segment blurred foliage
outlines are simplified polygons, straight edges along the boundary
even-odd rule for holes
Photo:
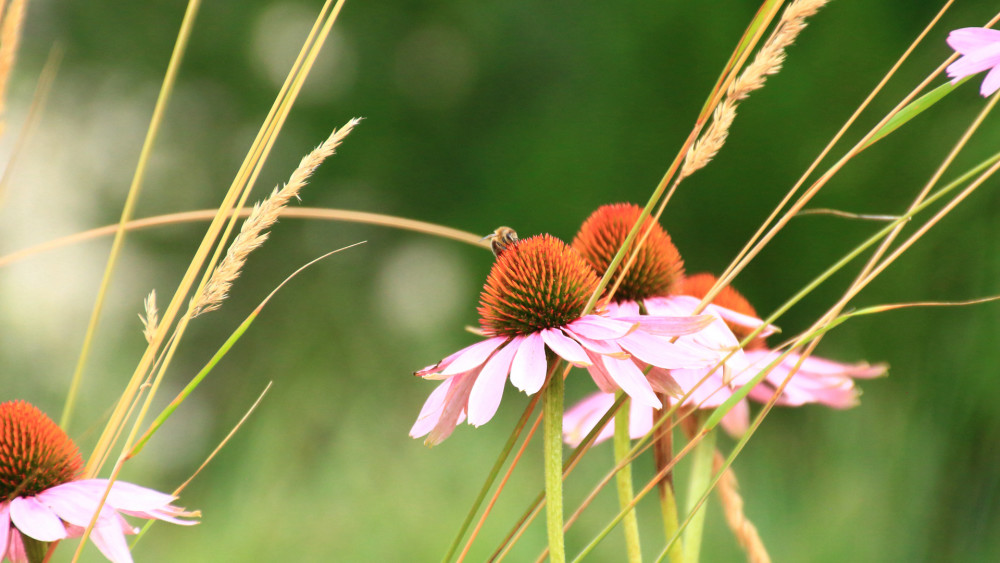
[[[432,560],[440,558],[526,400],[511,388],[496,419],[479,430],[464,426],[433,451],[405,435],[432,385],[409,374],[475,339],[461,328],[476,323],[475,300],[492,258],[487,252],[426,236],[351,224],[288,221],[278,223],[270,241],[253,256],[224,308],[193,323],[161,401],[194,374],[251,308],[294,268],[323,252],[363,239],[369,243],[317,265],[284,289],[206,384],[124,474],[145,485],[168,490],[188,476],[271,379],[276,386],[249,423],[182,495],[181,504],[204,510],[204,522],[193,530],[160,525],[137,547],[137,560]],[[302,155],[354,115],[367,118],[304,191],[303,204],[388,213],[486,234],[504,223],[523,235],[547,231],[568,241],[595,206],[616,201],[645,202],[678,148],[756,5],[747,1],[597,3],[561,2],[348,2],[257,187],[258,199],[290,173]],[[850,323],[826,337],[818,354],[844,361],[888,362],[890,378],[865,382],[862,406],[841,413],[818,407],[774,411],[735,465],[750,516],[776,561],[994,561],[1000,558],[1000,402],[997,304],[972,307],[904,310]],[[66,53],[51,103],[16,173],[3,209],[3,252],[117,220],[185,3],[93,0],[31,5],[11,103],[11,136],[22,119],[49,48],[58,41]],[[714,163],[685,182],[663,217],[690,270],[719,272],[938,8],[936,1],[889,0],[881,2],[833,2],[818,15],[792,48],[785,69],[741,106],[728,142]],[[140,202],[139,216],[214,206],[221,199],[320,3],[314,0],[205,2]],[[26,398],[58,416],[109,245],[106,239],[30,259],[0,271],[5,398]],[[86,451],[145,344],[134,315],[153,286],[166,303],[204,229],[193,223],[136,233],[128,238],[72,432]],[[857,300],[857,306],[920,300],[958,300],[1000,293],[1000,233],[994,219],[1000,200],[993,180],[935,229]],[[855,212],[901,213],[983,102],[972,82],[850,164],[811,205]],[[879,225],[821,215],[795,219],[735,284],[763,314],[767,314]],[[947,29],[981,25],[993,14],[968,2],[952,10],[873,107],[883,112],[945,58]],[[530,451],[469,558],[483,560],[541,485],[540,446]],[[845,272],[778,321],[787,335],[797,333],[838,297],[853,274]],[[611,464],[610,446],[598,447],[567,485],[567,507],[573,507]],[[615,508],[614,492],[607,490],[568,535],[571,554],[605,524]],[[711,504],[704,561],[739,560],[740,552]],[[956,166],[956,173],[995,150],[1000,132],[987,124]],[[646,557],[657,553],[661,526],[651,501],[640,508]],[[532,560],[545,542],[541,523],[527,532],[511,560]],[[616,531],[595,553],[593,560],[619,560],[621,541]],[[589,377],[569,381],[571,397],[590,391]],[[637,465],[637,483],[652,473],[646,459]]]

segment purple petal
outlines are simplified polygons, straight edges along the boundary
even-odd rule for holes
[[[573,364],[579,367],[583,367],[591,365],[585,350],[574,340],[564,335],[562,331],[557,329],[544,329],[541,333],[544,343],[554,352],[559,356]]]
[[[498,347],[506,341],[507,337],[493,337],[469,346],[459,352],[460,356],[456,357],[452,363],[441,372],[442,375],[451,375],[468,372],[482,365]]]
[[[961,54],[965,54],[992,44],[1000,42],[1000,30],[984,28],[969,27],[971,28],[963,28],[951,31],[946,41],[950,47]]]
[[[486,363],[473,386],[469,397],[467,410],[469,423],[475,426],[480,426],[490,420],[495,414],[501,401],[505,384],[511,369],[511,364],[515,354],[523,343],[522,339],[515,341],[496,352]]]
[[[510,373],[510,381],[517,388],[523,391],[528,395],[532,395],[540,390],[545,381],[547,369],[547,363],[545,353],[545,344],[541,333],[536,332],[526,336],[518,348],[513,360]]]
[[[67,533],[65,527],[59,518],[52,510],[45,506],[33,497],[17,497],[10,501],[10,519],[20,532],[40,541],[49,542],[67,538]]]
[[[608,374],[622,390],[635,401],[656,408],[661,408],[662,404],[656,396],[646,378],[631,360],[621,360],[607,356],[602,356],[602,362]]]
[[[596,315],[588,315],[572,322],[566,327],[572,332],[594,340],[612,340],[623,337],[633,331],[636,327],[636,322],[626,322],[621,320],[608,318]]]

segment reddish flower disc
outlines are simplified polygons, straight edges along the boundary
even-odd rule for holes
[[[664,229],[651,218],[647,218],[630,248],[630,253],[646,229],[652,228],[634,263],[626,274],[614,296],[614,301],[639,301],[648,297],[665,296],[676,292],[676,287],[683,275],[683,262],[678,251]],[[625,203],[600,206],[582,225],[572,244],[573,248],[583,255],[595,270],[601,274],[605,272],[643,210],[637,205]],[[625,266],[624,260],[619,269]]]
[[[82,470],[83,460],[77,448],[65,432],[40,410],[25,401],[11,401],[0,404],[0,500],[6,501],[16,496],[33,496],[49,488],[76,479]]]

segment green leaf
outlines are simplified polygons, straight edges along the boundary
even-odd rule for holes
[[[923,95],[909,104],[897,113],[870,138],[860,150],[864,150],[891,133],[939,101],[966,81],[970,77],[967,77],[955,84],[948,82]]]

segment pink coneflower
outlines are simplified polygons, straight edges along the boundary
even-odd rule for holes
[[[78,479],[83,466],[82,457],[70,438],[48,417],[35,407],[23,401],[12,401],[0,404],[0,553],[16,563],[41,560],[51,542],[82,535],[98,507],[108,485],[105,479]],[[115,563],[132,561],[124,536],[139,532],[127,523],[121,514],[187,525],[198,523],[180,518],[198,516],[198,512],[188,512],[171,504],[175,497],[124,482],[115,482],[112,487],[90,536],[102,554]]]
[[[954,83],[967,76],[991,69],[982,82],[980,91],[982,96],[987,97],[1000,89],[1000,30],[985,28],[970,28],[956,29],[950,33],[947,39],[948,45],[963,56],[947,67],[946,71]]]
[[[630,357],[655,366],[670,368],[702,364],[697,349],[670,343],[672,337],[694,333],[704,328],[713,319],[708,315],[667,317],[626,315],[612,320],[603,313],[582,315],[585,305],[599,284],[598,276],[582,257],[565,243],[546,234],[506,244],[492,268],[480,299],[481,329],[489,338],[452,354],[438,363],[415,373],[427,379],[445,379],[426,401],[409,435],[416,437],[428,436],[426,444],[441,443],[466,416],[471,425],[479,426],[489,421],[497,411],[508,375],[512,384],[529,395],[539,392],[545,381],[548,363],[547,350],[574,365],[587,368],[600,388],[607,391],[623,390],[637,402],[652,408],[662,407],[652,386]]]
[[[886,367],[881,365],[871,366],[866,363],[845,364],[817,357],[807,357],[775,401],[780,406],[798,406],[815,403],[841,409],[857,405],[859,392],[854,382],[854,378],[869,378],[885,375]],[[730,387],[719,373],[709,373],[703,369],[674,369],[671,374],[682,388],[693,391],[686,404],[707,408],[717,407],[731,395]],[[564,419],[564,437],[566,442],[575,446],[590,432],[614,402],[614,395],[600,396],[595,394],[568,411]],[[747,367],[735,375],[731,384],[737,387],[748,382],[781,353],[767,349],[763,336],[758,336],[746,345],[744,354]],[[760,402],[767,402],[802,357],[797,354],[790,354],[765,376],[764,380],[750,391],[749,397]],[[737,314],[739,318],[755,318],[756,314],[751,305],[730,286],[717,295],[712,304],[722,304],[725,310]],[[723,418],[722,425],[731,434],[738,435],[745,431],[749,418],[749,408],[745,400],[740,402]],[[652,427],[652,410],[633,405],[631,411],[630,436],[637,438],[647,434]],[[700,300],[716,282],[715,277],[709,274],[698,274],[684,279],[683,292]],[[749,335],[754,328],[727,320],[730,329],[741,339]],[[598,436],[598,442],[612,435],[613,427],[610,423]]]

